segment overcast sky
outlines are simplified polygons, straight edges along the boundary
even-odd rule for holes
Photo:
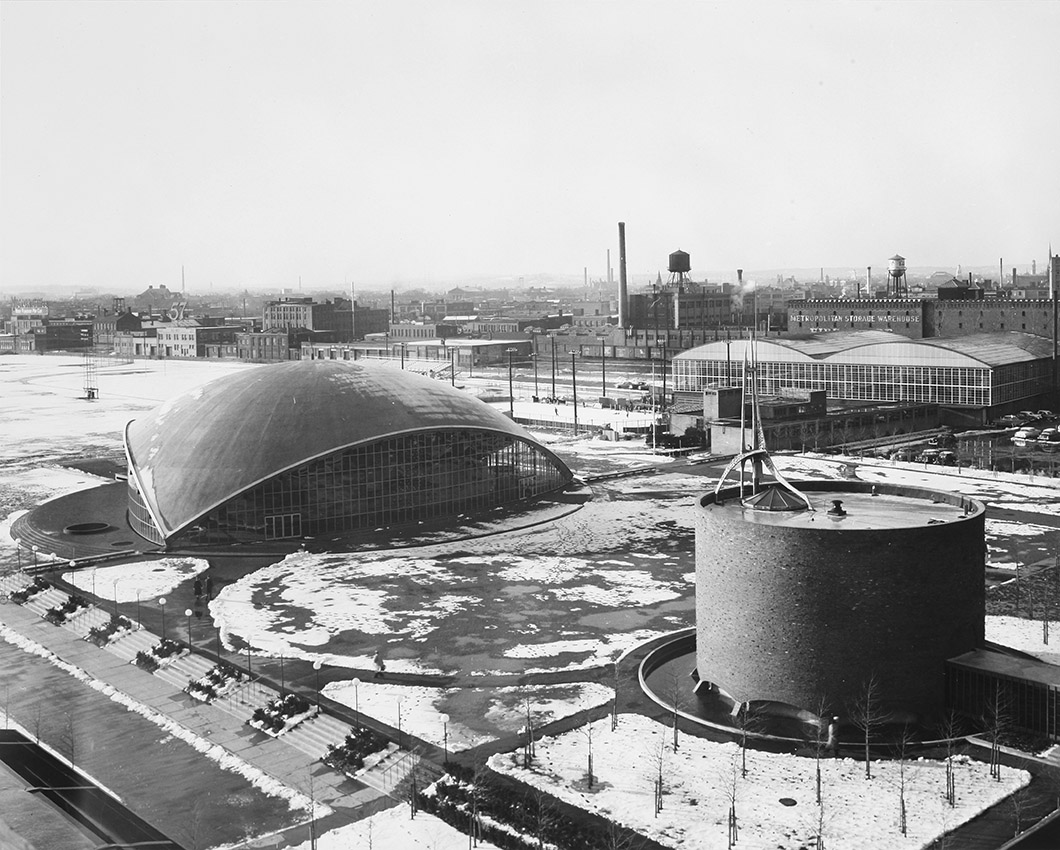
[[[219,287],[340,286],[352,279],[364,285],[432,285],[473,275],[605,275],[606,250],[618,269],[617,222],[626,221],[630,272],[654,275],[678,247],[691,253],[693,273],[735,268],[882,267],[898,251],[912,266],[1042,265],[1050,242],[1060,251],[1060,2],[757,3],[444,0],[427,2],[5,2],[0,5],[0,117],[1,289],[8,292],[58,284],[137,289],[152,283],[178,287],[183,263],[190,292]]]

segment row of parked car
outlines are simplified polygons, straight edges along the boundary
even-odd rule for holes
[[[1034,427],[1027,426],[1019,428],[1011,439],[1015,445],[1020,446],[1036,445],[1041,446],[1060,446],[1060,429],[1053,427],[1048,427],[1040,430]]]
[[[908,448],[900,448],[891,452],[889,456],[891,460],[907,462],[913,462],[951,466],[957,465],[958,456],[956,451],[949,449],[925,448],[920,449]]]
[[[999,418],[998,424],[1007,427],[1020,427],[1044,420],[1055,418],[1056,414],[1052,410],[1043,409],[1036,411],[1020,411],[1014,414],[1008,414]]]

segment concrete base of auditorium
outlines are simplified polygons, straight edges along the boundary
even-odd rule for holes
[[[59,497],[36,507],[12,523],[11,535],[18,543],[22,568],[30,569],[47,561],[47,569],[55,569],[55,560],[75,561],[80,565],[139,555],[156,555],[210,557],[273,557],[280,559],[300,549],[311,551],[360,551],[400,548],[410,545],[413,535],[419,546],[433,536],[431,542],[448,542],[502,530],[529,527],[554,520],[579,508],[591,498],[591,491],[582,486],[491,511],[476,521],[474,532],[465,527],[454,528],[452,517],[416,524],[320,538],[302,537],[279,540],[195,546],[185,545],[160,546],[141,537],[132,530],[127,517],[128,488],[124,480]]]
[[[141,553],[157,552],[160,548],[135,533],[126,520],[127,484],[120,481],[56,498],[37,507],[15,520],[10,535],[19,543],[20,557],[23,568],[32,568],[35,560],[39,566],[45,557],[51,560],[56,557],[65,561],[99,561]],[[34,546],[39,552],[35,559]]]
[[[646,695],[664,709],[711,733],[721,733],[734,740],[753,739],[759,747],[807,751],[825,744],[830,752],[855,753],[864,751],[864,731],[850,721],[848,706],[839,710],[838,732],[830,741],[829,732],[830,710],[821,720],[812,710],[776,703],[752,701],[750,712],[741,711],[741,703],[696,675],[696,637],[694,628],[678,631],[648,653],[641,664],[639,681]],[[983,706],[968,699],[954,699],[954,668],[958,665],[977,675],[972,685],[960,688],[961,693],[988,694],[995,678],[1006,678],[1009,683],[1003,694],[1014,726],[1055,740],[1060,712],[1060,668],[993,645],[948,662],[946,673],[953,707],[962,718],[958,736],[982,730]],[[882,721],[874,725],[872,749],[874,758],[894,756],[894,743],[904,738],[919,749],[937,747],[942,741],[939,718],[925,718],[921,724]]]

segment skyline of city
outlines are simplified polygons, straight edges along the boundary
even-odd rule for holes
[[[817,4],[813,6],[668,4],[490,4],[470,1],[447,4],[146,4],[2,4],[2,197],[0,293],[62,286],[177,289],[183,264],[190,289],[264,287],[416,287],[469,278],[547,274],[605,279],[607,250],[618,275],[617,221],[626,221],[630,274],[654,276],[674,249],[689,251],[696,276],[718,269],[877,269],[896,251],[914,267],[1023,269],[1060,242],[1060,163],[1052,152],[1060,132],[1060,83],[1052,69],[1060,5],[1035,3]]]

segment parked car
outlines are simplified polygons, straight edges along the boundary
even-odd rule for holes
[[[891,453],[891,459],[900,462],[910,462],[916,460],[916,453],[913,449],[907,448],[900,448]]]
[[[1033,411],[1028,411],[1019,411],[1018,415],[1023,417],[1027,421],[1035,421],[1040,418],[1038,413]]]
[[[1037,411],[1037,415],[1041,418],[1052,418],[1056,415],[1051,411],[1046,409],[1042,409]]]
[[[939,459],[941,452],[937,449],[925,449],[916,457],[916,461],[927,464],[937,464],[941,461]]]
[[[942,465],[947,465],[952,466],[957,464],[958,457],[956,452],[949,450],[944,450],[939,453],[938,462]]]

